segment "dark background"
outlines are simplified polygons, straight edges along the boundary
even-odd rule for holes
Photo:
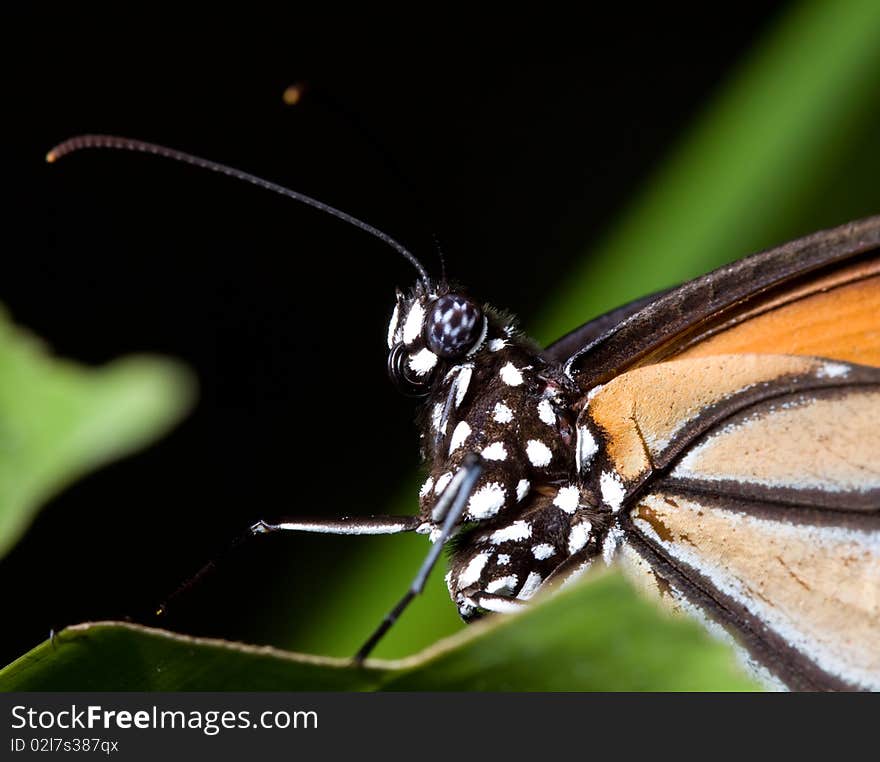
[[[179,357],[198,373],[201,391],[198,407],[176,431],[151,449],[81,480],[42,511],[20,544],[0,564],[0,584],[7,626],[0,631],[3,664],[67,623],[127,617],[147,622],[154,605],[255,519],[291,513],[381,513],[395,490],[418,466],[413,404],[398,396],[386,378],[384,337],[395,286],[409,286],[414,272],[393,251],[345,224],[243,184],[157,159],[114,153],[83,153],[49,168],[42,159],[50,145],[78,132],[106,132],[157,141],[240,167],[318,197],[374,224],[406,244],[436,273],[432,232],[442,241],[450,273],[477,295],[519,313],[525,328],[574,260],[581,257],[776,13],[765,3],[759,11],[647,18],[626,7],[581,20],[549,19],[546,26],[456,19],[370,23],[345,17],[318,24],[295,14],[249,27],[194,27],[184,32],[168,21],[119,19],[113,30],[98,30],[78,16],[10,21],[4,70],[6,238],[1,297],[16,321],[45,338],[58,354],[95,364],[139,350]],[[272,611],[297,609],[303,615],[354,546],[337,538],[270,538],[235,553],[215,576],[180,601],[166,624],[183,631],[261,642],[284,643]],[[306,97],[294,107],[282,104],[282,90],[293,82],[306,83]]]

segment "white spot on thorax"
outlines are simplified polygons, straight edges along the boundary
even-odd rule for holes
[[[531,548],[533,556],[538,560],[545,560],[555,554],[555,547],[547,543],[542,543],[533,546]]]
[[[429,348],[424,348],[410,358],[408,364],[411,370],[417,375],[425,375],[432,370],[437,363],[438,358]]]
[[[573,525],[570,530],[568,540],[568,553],[571,555],[582,549],[587,543],[589,539],[592,526],[590,521],[585,521]]]
[[[405,321],[403,331],[403,341],[408,345],[413,343],[421,333],[425,315],[425,311],[420,302],[415,301],[412,305]]]
[[[466,421],[460,421],[454,430],[451,439],[449,449],[449,454],[451,454],[467,440],[471,433],[471,429],[469,425]]]
[[[531,572],[525,581],[517,597],[519,600],[528,600],[536,593],[543,580],[540,574],[535,572]]]
[[[516,496],[517,502],[521,502],[525,498],[528,493],[530,489],[530,481],[527,479],[521,479],[518,483],[516,489]]]
[[[578,508],[580,497],[580,492],[578,487],[574,485],[567,485],[559,489],[553,501],[553,505],[559,508],[563,511],[569,514],[573,514]]]
[[[601,384],[594,387],[588,391],[586,398],[588,402],[594,398],[605,386]]]
[[[522,374],[512,363],[508,362],[501,369],[499,374],[503,382],[508,385],[513,387],[521,385],[523,382],[523,378]]]
[[[437,496],[441,495],[446,488],[453,477],[452,472],[448,471],[440,476],[437,480],[434,491]]]
[[[491,444],[483,449],[481,454],[483,458],[488,460],[503,461],[507,459],[507,450],[502,442],[498,441]]]
[[[488,541],[492,544],[499,544],[509,541],[517,541],[526,539],[530,537],[532,533],[532,529],[529,522],[522,520],[517,520],[508,526],[495,531],[488,537]]]
[[[454,382],[456,386],[454,407],[458,408],[466,396],[472,376],[473,366],[469,364],[461,367],[460,372]]]
[[[529,460],[534,467],[546,467],[551,462],[552,456],[552,452],[544,443],[539,440],[532,439],[527,441],[526,453]]]
[[[468,502],[468,515],[474,519],[484,519],[493,516],[499,512],[505,503],[506,497],[506,493],[502,485],[496,482],[492,482],[485,485],[475,492],[470,498]]]
[[[486,564],[491,554],[487,552],[482,552],[471,559],[467,566],[459,575],[458,580],[458,584],[460,588],[466,588],[479,581],[482,571]]]
[[[541,421],[550,426],[554,426],[556,423],[556,416],[552,406],[549,400],[544,399],[537,405],[538,414]]]
[[[616,472],[610,471],[606,471],[601,474],[600,479],[600,488],[603,500],[610,509],[616,514],[621,508],[625,494],[625,489],[622,481],[620,477]]]
[[[507,405],[502,402],[498,402],[495,406],[493,416],[494,420],[499,423],[504,424],[509,423],[513,418],[513,412]]]
[[[419,496],[423,498],[430,492],[434,485],[434,480],[432,476],[428,476],[426,480],[422,485],[419,492]]]
[[[490,340],[488,347],[491,352],[495,352],[499,351],[508,345],[508,343],[505,339],[498,338]]]
[[[518,576],[514,574],[494,579],[486,585],[486,592],[492,594],[496,594],[500,591],[503,591],[507,593],[512,593],[515,588],[518,581]]]
[[[586,470],[598,450],[598,444],[592,434],[586,426],[577,426],[576,452],[577,466],[580,471]]]

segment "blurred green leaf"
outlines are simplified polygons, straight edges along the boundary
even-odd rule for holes
[[[757,686],[741,674],[727,648],[709,637],[702,628],[685,617],[672,617],[634,592],[618,573],[601,573],[555,596],[549,596],[519,615],[494,618],[406,660],[394,662],[372,660],[362,669],[345,660],[316,657],[213,640],[191,638],[135,625],[109,622],[72,626],[0,671],[0,690],[484,690],[755,690]]]
[[[176,363],[156,357],[129,357],[98,368],[89,368],[51,356],[40,341],[14,325],[0,307],[0,557],[18,540],[42,505],[71,482],[99,466],[142,447],[166,431],[187,409],[193,397],[193,381],[187,372]]]
[[[695,276],[721,264],[788,239],[880,210],[880,5],[873,0],[797,3],[767,32],[673,150],[578,268],[560,276],[560,291],[547,300],[547,313],[528,331],[546,344],[592,317],[629,300]],[[289,643],[300,650],[341,655],[352,652],[399,595],[426,551],[419,538],[365,539],[362,556],[325,580],[320,597],[310,606],[309,617],[283,623],[294,633]],[[423,598],[402,618],[376,652],[384,656],[403,656],[461,627],[440,574],[433,574]],[[417,484],[410,483],[387,512],[411,514],[416,504]],[[503,294],[489,294],[490,301],[503,304]]]
[[[566,276],[535,333],[546,344],[588,319],[632,299],[692,277],[750,253],[818,229],[876,212],[880,206],[880,188],[874,168],[880,145],[880,5],[875,0],[814,1],[797,4],[755,48],[729,83],[721,88],[694,125],[581,266]],[[828,201],[839,192],[831,179],[845,168],[849,208]],[[859,139],[864,132],[871,136],[868,151]]]

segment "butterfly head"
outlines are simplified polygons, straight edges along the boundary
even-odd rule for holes
[[[388,368],[391,379],[401,391],[409,396],[424,397],[430,393],[438,377],[440,368],[448,368],[467,361],[483,348],[489,332],[489,318],[480,304],[460,290],[453,290],[444,284],[430,291],[418,285],[409,296],[398,291],[396,305],[389,324],[388,335]]]

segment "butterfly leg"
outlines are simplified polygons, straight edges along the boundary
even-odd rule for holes
[[[384,516],[320,518],[297,517],[270,522],[260,520],[251,526],[249,532],[250,536],[281,531],[310,532],[325,534],[355,535],[392,534],[413,531],[422,523],[417,516]]]
[[[242,545],[258,535],[286,531],[344,535],[369,535],[392,534],[414,531],[421,523],[418,516],[400,516],[381,515],[365,517],[338,517],[334,518],[314,517],[297,517],[281,519],[271,522],[260,519],[229,544],[217,558],[210,561],[184,582],[160,604],[155,613],[156,616],[164,616],[174,601],[197,585],[207,576],[216,569],[220,560],[227,557]]]
[[[460,468],[433,509],[432,518],[435,522],[442,522],[441,530],[405,594],[391,610],[353,658],[355,662],[361,663],[390,628],[413,599],[422,592],[428,576],[439,558],[445,543],[451,536],[467,505],[468,500],[483,470],[483,459],[478,455],[472,453],[466,456]]]
[[[596,550],[592,544],[584,547],[567,558],[558,565],[544,581],[542,588],[556,586],[563,588],[576,581],[589,569],[596,555]]]

